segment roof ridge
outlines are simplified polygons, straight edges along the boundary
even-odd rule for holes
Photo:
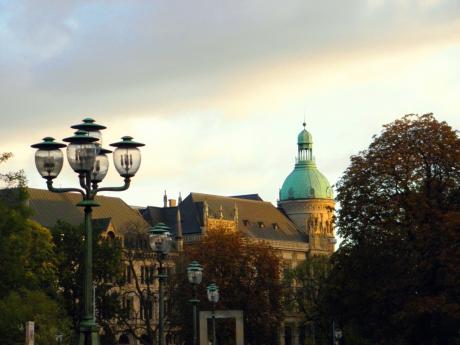
[[[271,204],[271,202],[263,200],[259,200],[249,199],[240,198],[232,196],[226,196],[211,194],[196,192],[190,192],[190,195],[200,195],[219,198],[224,198],[236,200],[240,201],[247,202],[264,203]],[[257,194],[259,193],[254,193]]]

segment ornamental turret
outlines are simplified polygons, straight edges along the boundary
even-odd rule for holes
[[[310,250],[312,254],[330,254],[334,251],[335,237],[334,239],[333,220],[334,202],[332,189],[326,177],[317,169],[315,160],[313,154],[313,142],[311,133],[305,129],[307,124],[303,123],[303,129],[299,134],[297,138],[298,153],[293,171],[286,178],[279,193],[279,198],[278,205],[297,226],[299,230],[307,236],[310,246]]]

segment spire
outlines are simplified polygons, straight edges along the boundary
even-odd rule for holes
[[[179,192],[178,202],[179,206],[182,202],[182,199],[181,192]]]
[[[206,232],[207,228],[207,224],[209,215],[209,208],[206,198],[203,203],[203,223],[204,229]]]
[[[223,208],[222,204],[220,204],[219,211],[219,218],[222,219],[224,218],[223,213]]]
[[[234,204],[234,220],[237,225],[238,225],[239,217],[238,207],[236,201]]]
[[[182,252],[183,250],[183,236],[182,225],[180,209],[181,208],[177,207],[176,220],[176,234],[177,248],[178,252]]]
[[[166,209],[168,201],[168,200],[166,191],[165,189],[163,199],[164,206]]]
[[[205,218],[208,218],[209,212],[209,208],[206,198],[204,201],[204,214]]]
[[[179,239],[183,237],[182,223],[181,218],[180,208],[178,207],[177,206],[176,221],[176,238]]]

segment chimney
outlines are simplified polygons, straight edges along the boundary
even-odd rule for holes
[[[169,207],[175,207],[177,206],[176,201],[175,199],[170,199],[168,200],[169,202]]]

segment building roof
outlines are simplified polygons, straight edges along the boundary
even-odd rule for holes
[[[177,227],[176,221],[177,217],[177,209],[179,208],[181,214],[182,224],[182,228],[184,235],[191,234],[200,234],[204,225],[204,220],[205,204],[207,205],[209,218],[220,218],[222,215],[222,220],[238,220],[238,230],[248,237],[266,240],[305,242],[307,241],[306,236],[297,230],[296,226],[278,209],[269,202],[264,201],[260,198],[232,197],[221,196],[199,193],[190,193],[178,207],[165,207],[165,208],[149,206],[141,212],[149,223],[153,225],[159,222],[163,222],[171,228],[174,234]]]
[[[77,193],[54,193],[47,190],[28,188],[29,198],[28,202],[33,212],[32,219],[46,227],[53,227],[59,219],[73,225],[78,225],[83,223],[84,215],[83,208],[75,206],[81,200],[81,195]],[[123,233],[130,225],[137,224],[146,229],[148,225],[138,211],[133,209],[129,206],[120,198],[97,195],[95,199],[101,206],[93,208],[93,223],[99,227],[107,226],[111,223],[119,233]]]
[[[253,194],[247,194],[243,195],[231,196],[232,198],[247,199],[260,201],[264,201],[263,200],[257,193]]]
[[[318,170],[314,161],[304,161],[296,164],[294,169],[285,180],[280,191],[280,201],[303,199],[313,199],[317,198],[322,199],[332,199],[333,197],[332,188],[324,175]]]

